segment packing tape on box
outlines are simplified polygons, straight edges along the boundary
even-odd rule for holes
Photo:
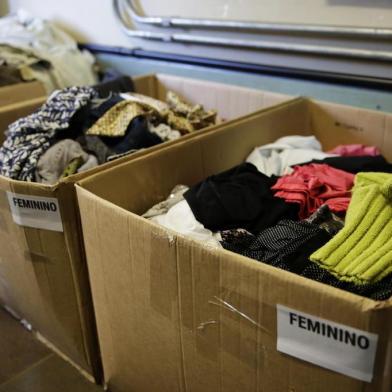
[[[247,321],[254,326],[260,329],[264,332],[270,334],[270,331],[248,315],[243,312],[239,309],[234,306],[227,301],[219,297],[215,296],[214,297],[213,299],[208,302],[213,305],[218,306],[234,314]],[[199,329],[203,329],[204,327],[203,323],[202,323],[196,328]]]
[[[150,257],[150,305],[152,309],[174,326],[178,324],[185,339],[189,338],[194,341],[197,353],[210,361],[219,362],[219,358],[222,351],[234,357],[253,369],[256,360],[261,364],[269,349],[275,349],[264,347],[262,334],[272,335],[272,331],[256,317],[262,318],[260,308],[264,311],[268,308],[269,313],[274,314],[275,309],[272,305],[260,304],[255,300],[235,290],[216,285],[214,295],[207,297],[202,303],[195,296],[202,293],[202,288],[198,290],[194,286],[195,282],[187,282],[185,269],[192,266],[181,264],[181,260],[186,260],[183,254],[189,252],[188,261],[192,256],[192,247],[188,247],[184,242],[184,238],[169,231],[157,230],[152,233],[154,244]],[[223,330],[228,342],[232,337],[241,339],[241,346],[229,344],[220,344],[221,339],[219,335]],[[240,305],[245,303],[254,310],[256,314],[250,314]],[[204,249],[207,253],[214,249],[205,245]]]
[[[173,320],[174,318],[173,312],[175,304],[178,300],[178,295],[177,284],[173,284],[173,278],[177,277],[176,266],[167,262],[167,258],[163,256],[162,248],[169,253],[170,257],[175,257],[176,251],[176,236],[172,235],[169,232],[167,235],[157,232],[152,233],[155,244],[160,246],[154,246],[152,250],[150,268],[150,304],[152,308],[169,320]],[[160,249],[156,254],[154,249]]]
[[[203,321],[197,322],[194,330],[196,341],[197,352],[210,360],[218,362],[221,360],[220,355],[222,351],[237,359],[252,370],[257,362],[261,368],[266,359],[269,351],[275,351],[275,347],[269,347],[263,343],[263,336],[269,336],[274,333],[259,321],[256,317],[262,318],[260,311],[257,310],[258,315],[252,315],[244,311],[241,305],[245,302],[251,303],[260,309],[255,300],[249,298],[235,290],[222,287],[219,290],[221,294],[211,297],[207,302],[209,308],[216,313],[216,317]],[[273,306],[262,304],[263,311],[269,307],[269,312],[274,312]]]

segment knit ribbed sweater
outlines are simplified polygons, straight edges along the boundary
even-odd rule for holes
[[[327,269],[339,279],[362,284],[377,282],[392,271],[392,174],[382,173],[360,173],[356,175],[351,201],[347,213],[345,227],[332,239],[324,246],[312,254],[310,259],[322,267]]]

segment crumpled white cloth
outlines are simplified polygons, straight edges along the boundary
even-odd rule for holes
[[[79,50],[76,41],[67,34],[47,21],[33,17],[24,11],[19,11],[14,15],[0,18],[0,59],[7,60],[8,55],[10,62],[15,62],[17,55],[23,78],[27,80],[36,79],[43,83],[48,93],[56,89],[60,89],[71,86],[92,85],[97,83],[98,79],[93,67],[95,61],[93,56],[88,52]],[[49,78],[39,61],[35,62],[35,58],[51,64]],[[20,61],[26,61],[23,66]],[[13,52],[8,49],[13,48]]]
[[[285,136],[275,141],[274,143],[268,144],[255,148],[245,161],[255,165],[259,171],[266,175],[270,176],[273,175],[280,176],[288,174],[292,171],[291,166],[310,161],[314,159],[324,159],[335,155],[322,152],[322,148],[320,142],[313,136]]]
[[[218,248],[222,247],[219,241],[221,239],[219,233],[214,233],[204,227],[201,223],[197,221],[191,209],[186,200],[182,200],[169,209],[167,213],[150,218],[150,220],[172,230],[189,237],[195,240],[203,242],[207,246]]]

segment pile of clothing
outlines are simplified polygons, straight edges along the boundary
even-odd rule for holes
[[[41,182],[47,184],[54,184],[60,179],[75,173],[81,172],[101,164],[144,148],[150,147],[166,141],[177,139],[183,135],[217,123],[218,119],[216,111],[205,111],[201,105],[190,105],[173,92],[169,90],[166,102],[132,92],[133,86],[131,79],[121,78],[114,81],[109,81],[93,87],[71,87],[53,92],[42,106],[29,116],[20,119],[10,125],[6,133],[6,139],[0,149],[0,174],[16,180]]]
[[[34,80],[39,81],[43,84],[48,94],[57,89],[77,85],[92,85],[98,82],[97,75],[95,71],[94,58],[89,52],[79,50],[75,41],[67,34],[46,21],[32,17],[25,12],[21,11],[14,15],[0,18],[0,86]]]
[[[320,144],[315,137],[292,136],[281,138],[272,144],[256,148],[243,163],[222,173],[212,176],[189,188],[183,185],[176,186],[167,199],[148,210],[143,216],[152,221],[216,248],[223,248],[239,254],[332,286],[377,300],[387,300],[392,294],[392,167],[375,147],[356,145],[340,146],[326,153],[322,152]]]

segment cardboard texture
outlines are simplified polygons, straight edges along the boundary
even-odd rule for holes
[[[103,165],[82,174],[71,176],[52,186],[10,180],[0,176],[0,301],[12,309],[29,323],[54,346],[76,364],[99,379],[100,367],[93,312],[79,217],[74,182],[80,179],[104,169],[141,156],[151,151],[158,151],[164,144]],[[268,106],[290,99],[286,96],[267,93],[260,91],[164,75],[151,75],[134,78],[136,91],[158,98],[164,98],[166,89],[171,89],[192,102],[204,104],[208,108],[215,108],[228,120],[237,118]],[[60,210],[64,232],[60,232],[20,226],[14,223],[7,198],[7,191],[24,195],[57,198]],[[4,110],[0,115],[0,125],[2,118],[15,120],[17,116],[25,115],[41,102],[34,100],[12,106],[12,110]],[[196,133],[214,132],[215,126]],[[187,141],[197,134],[183,137]],[[165,145],[176,144],[171,142]]]
[[[0,87],[0,108],[9,105],[32,99],[41,97],[45,97],[47,94],[43,85],[39,82],[27,82],[23,83],[19,83],[11,85]]]
[[[19,118],[27,115],[34,111],[38,107],[46,100],[46,93],[42,84],[38,82],[27,82],[1,87],[0,90],[0,143],[3,143],[4,139],[4,132],[10,124]]]
[[[299,99],[231,123],[222,128],[167,147],[83,179],[76,185],[104,370],[104,378],[112,392],[235,391],[304,391],[367,392],[391,390],[392,320],[392,300],[377,302],[301,277],[225,250],[212,249],[138,216],[154,204],[166,198],[172,188],[177,184],[191,185],[242,162],[255,146],[269,143],[282,136],[292,134],[317,135],[326,150],[340,143],[376,144],[388,159],[392,160],[392,115]],[[378,339],[374,372],[371,384],[277,352],[277,304],[353,328],[376,334]]]
[[[8,105],[0,107],[0,141],[1,145],[4,142],[5,138],[4,132],[6,131],[9,125],[18,119],[22,117],[26,116],[30,114],[45,102],[46,98],[44,96],[35,98]]]

